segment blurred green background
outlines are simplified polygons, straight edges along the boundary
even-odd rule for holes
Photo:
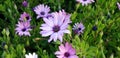
[[[66,42],[66,41],[72,44],[72,45],[76,50],[77,51],[76,53],[79,57],[80,58],[120,58],[120,11],[118,8],[116,3],[119,2],[120,2],[119,0],[95,0],[95,3],[90,4],[86,6],[82,6],[82,4],[77,8],[78,3],[74,0],[33,0],[27,0],[28,2],[28,7],[24,7],[21,3],[25,0],[0,0],[0,44],[1,42],[0,49],[0,58],[25,58],[25,54],[36,52],[39,56],[39,58],[56,58],[56,55],[55,57],[54,52],[58,50],[58,46],[62,43],[58,42],[60,41],[48,43],[47,40],[50,37],[43,37],[39,34],[40,30],[39,28],[43,22],[43,20],[41,19],[36,19],[36,15],[33,10],[34,7],[40,4],[44,4],[50,6],[51,12],[55,12],[60,10],[63,9],[67,12],[71,14],[71,18],[72,22],[69,27],[69,30],[71,30],[71,35],[65,34],[64,38],[64,42]],[[29,33],[31,33],[31,36],[30,37],[24,36],[21,37],[16,34],[15,33],[15,28],[20,16],[23,12],[26,12],[30,14],[32,18],[31,25],[34,26],[33,30]],[[85,28],[84,33],[79,36],[73,36],[72,28],[75,23],[77,23],[78,22],[82,22],[85,26]],[[94,25],[97,29],[98,30],[93,30]]]

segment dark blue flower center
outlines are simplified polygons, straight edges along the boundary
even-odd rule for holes
[[[71,55],[67,52],[65,52],[64,55],[65,57],[69,57]]]
[[[6,44],[6,42],[2,42],[1,46],[2,46],[3,49]]]
[[[45,15],[45,12],[41,11],[43,12],[40,12],[41,15]]]
[[[26,28],[23,28],[22,31],[25,32],[26,30]]]
[[[29,20],[29,16],[26,16],[26,20]]]
[[[58,32],[60,29],[60,27],[58,26],[54,26],[53,29],[54,32]]]
[[[86,1],[88,0],[84,0],[82,1]]]
[[[81,29],[82,28],[78,28],[79,32]]]
[[[97,30],[97,26],[93,26],[92,30],[96,31]]]

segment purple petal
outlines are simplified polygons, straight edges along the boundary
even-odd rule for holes
[[[47,27],[40,27],[40,29],[48,31],[53,30],[51,29],[53,28],[49,27],[45,26]]]
[[[40,34],[42,34],[43,37],[45,37],[50,35],[54,32],[52,31],[41,31]]]
[[[63,53],[65,53],[66,52],[65,48],[63,44],[62,44],[59,46],[59,50]]]
[[[64,36],[60,33],[59,32],[58,37],[61,42],[63,41],[62,36]]]
[[[53,34],[54,38],[54,41],[55,43],[58,37],[58,34],[56,33]]]
[[[70,34],[70,31],[68,30],[63,30],[64,33],[66,33]]]
[[[53,22],[46,18],[43,18],[43,19],[47,25],[51,26],[52,28],[53,26]]]
[[[78,58],[78,56],[74,55],[71,56],[67,58]]]

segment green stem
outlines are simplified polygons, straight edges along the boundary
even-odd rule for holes
[[[78,9],[80,5],[81,4],[77,4],[76,7],[76,9],[72,15],[72,17],[73,15],[72,20],[76,18],[77,14],[76,16],[77,12]]]
[[[56,0],[58,1],[58,7],[60,11],[61,7],[60,0]]]

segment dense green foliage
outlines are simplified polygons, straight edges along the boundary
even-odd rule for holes
[[[27,7],[23,7],[22,5],[22,1],[24,0],[1,0],[0,3],[0,45],[0,58],[25,58],[25,54],[36,52],[39,56],[39,58],[55,58],[54,52],[58,50],[58,47],[61,43],[59,41],[55,42],[47,43],[48,37],[43,37],[39,34],[40,30],[39,28],[43,22],[43,20],[41,19],[36,19],[36,15],[34,11],[33,10],[34,7],[40,4],[45,4],[51,7],[51,12],[59,11],[59,10],[63,9],[67,12],[71,14],[71,18],[72,22],[69,27],[69,30],[71,30],[71,34],[65,34],[64,37],[64,41],[63,43],[67,41],[68,42],[72,44],[72,46],[76,49],[76,53],[79,57],[80,58],[120,58],[120,11],[118,8],[116,3],[120,1],[114,0],[98,0],[94,3],[90,4],[86,6],[83,6],[75,1],[75,0],[34,0],[28,0],[29,6]],[[31,25],[34,26],[33,30],[29,33],[31,33],[31,36],[29,37],[25,36],[21,36],[21,37],[15,33],[15,28],[20,16],[23,12],[25,12],[29,13],[32,18]],[[83,34],[74,36],[73,31],[72,33],[72,28],[75,23],[78,23],[76,22],[81,22],[85,25],[85,29]],[[93,30],[94,25],[95,26],[97,27],[97,30]]]

